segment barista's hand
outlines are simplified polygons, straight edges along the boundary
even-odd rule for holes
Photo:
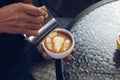
[[[37,29],[38,30],[40,28],[44,21],[44,17],[45,18],[48,16],[46,11],[45,8],[45,7],[38,8],[34,6],[28,4],[20,3],[15,3],[17,4],[13,4],[0,8],[0,33],[18,34],[36,35],[38,35]]]
[[[45,52],[41,45],[37,45],[39,46],[37,48],[40,53],[42,53],[43,57],[47,60],[52,60],[52,59],[48,54],[47,56],[46,50]],[[71,61],[72,59],[72,54],[74,54],[76,52],[76,48],[75,50],[74,48],[71,54],[64,58],[64,61]]]

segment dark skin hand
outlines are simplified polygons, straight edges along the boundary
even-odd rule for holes
[[[38,45],[37,50],[38,48],[38,51],[42,53],[43,57],[47,60],[52,60],[52,58],[48,55],[47,54],[45,50],[43,49],[41,45]],[[70,53],[66,58],[65,56],[64,61],[71,61],[72,60],[72,56],[76,51],[75,47],[72,52],[71,51],[71,55]],[[44,7],[41,8],[41,9],[46,11],[48,10]],[[47,17],[45,13],[44,16],[46,16]]]
[[[38,51],[42,53],[43,57],[47,60],[52,60],[52,58],[48,55],[47,54],[45,50],[43,49],[41,45],[38,45],[37,50],[38,48]],[[72,56],[76,51],[75,47],[72,52],[71,51],[71,55],[70,53],[66,58],[65,56],[64,61],[71,61],[72,60]]]
[[[38,48],[38,50],[43,56],[46,60],[52,60],[52,58],[48,55],[47,54],[44,50],[41,45],[38,45],[37,50]],[[64,58],[64,61],[71,61],[72,60],[72,56],[76,51],[76,49],[74,48],[71,54]],[[33,4],[32,1],[33,0],[23,0],[24,3]],[[41,8],[42,10],[47,12],[47,10],[44,6]],[[46,13],[42,14],[45,16],[45,19],[48,15]]]
[[[15,3],[17,4],[13,4],[0,8],[0,27],[1,25],[0,29],[0,33],[4,33],[15,34],[21,34],[34,35],[38,35],[38,32],[37,32],[39,28],[40,28],[44,21],[45,17],[43,14],[47,14],[43,12],[46,12],[44,11],[43,10],[38,8],[31,5],[20,3]],[[2,27],[3,26],[5,27]]]
[[[47,18],[48,17],[47,10],[44,6],[40,7],[39,8],[32,5],[31,6],[32,2],[31,0],[24,0],[20,2],[25,2],[23,3],[17,3],[13,4],[0,8],[0,27],[1,25],[0,29],[0,33],[16,34],[22,34],[22,35],[24,34],[37,36],[38,34],[38,32],[37,32],[40,27],[41,27],[44,22],[45,18]],[[42,53],[43,57],[48,60],[51,60],[52,58],[48,56],[44,50],[42,49],[40,45],[37,47],[39,52]],[[72,58],[72,54],[76,52],[75,51],[77,50],[73,49],[73,52],[65,58],[63,59],[66,61],[70,61]],[[24,4],[25,3],[27,4]],[[3,26],[5,27],[2,27]]]
[[[42,53],[43,57],[47,60],[52,60],[52,58],[48,55],[47,54],[45,50],[43,49],[41,45],[38,45],[37,50],[38,48],[38,51]],[[71,61],[72,60],[72,56],[76,51],[75,47],[72,52],[71,51],[71,55],[70,53],[66,58],[65,56],[64,61]],[[41,8],[39,8],[47,12],[47,8],[46,10],[45,6]],[[49,15],[46,14],[42,14],[47,17]]]

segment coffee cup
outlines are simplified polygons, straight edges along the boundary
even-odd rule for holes
[[[69,55],[72,51],[74,47],[75,43],[74,37],[73,37],[72,33],[65,29],[59,28],[57,28],[55,29],[43,39],[42,44],[42,45],[44,49],[50,57],[54,58],[55,59],[60,59],[64,58]]]

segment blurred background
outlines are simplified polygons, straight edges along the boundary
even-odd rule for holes
[[[45,5],[48,9],[49,11],[50,9],[50,12],[54,15],[52,16],[59,17],[64,17],[73,18],[82,11],[87,8],[91,5],[101,0],[33,0],[33,3],[37,6]]]

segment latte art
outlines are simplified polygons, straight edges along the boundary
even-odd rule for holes
[[[62,53],[68,50],[68,48],[69,50],[72,44],[72,41],[70,37],[66,34],[62,32],[56,31],[54,31],[48,35],[44,40],[45,47],[50,51],[56,53]]]
[[[58,52],[59,52],[61,48],[64,43],[64,38],[60,37],[56,37],[58,36],[54,37],[54,43],[55,47],[54,47],[57,53]]]

